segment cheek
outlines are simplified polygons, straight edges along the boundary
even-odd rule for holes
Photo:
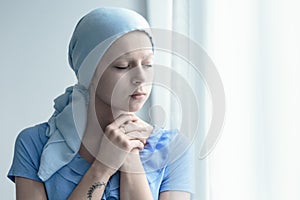
[[[153,83],[149,82],[144,86],[145,90],[147,90],[148,93],[150,93],[152,89],[152,84]]]
[[[152,86],[154,79],[154,73],[152,69],[147,73],[146,81],[147,85],[151,90]]]
[[[103,75],[99,81],[97,87],[96,93],[98,97],[105,98],[106,100],[111,97],[112,92],[115,84],[113,79],[109,78],[109,76],[106,76],[104,73]]]
[[[110,98],[118,99],[123,96],[124,96],[129,86],[128,81],[125,76],[118,76],[116,75],[112,76],[109,74],[103,74],[98,84],[97,90],[96,92],[98,97],[101,97],[107,101],[109,101],[112,99]]]
[[[112,89],[113,98],[115,98],[115,100],[122,99],[126,98],[130,93],[130,87],[131,89],[130,82],[127,76],[123,76],[116,80],[115,79],[114,86]]]
[[[152,69],[147,73],[145,87],[147,90],[148,91],[150,92],[152,90],[152,86],[154,79],[154,73]]]

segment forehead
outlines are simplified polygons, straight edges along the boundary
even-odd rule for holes
[[[152,44],[149,37],[145,32],[139,31],[135,31],[128,33],[121,37],[112,44],[109,48],[105,54],[105,57],[109,58],[110,60],[114,60],[118,58],[126,58],[133,55],[134,54],[138,54],[144,57],[153,55],[152,54]]]
[[[127,53],[116,58],[116,60],[130,60],[136,58],[144,60],[148,59],[152,59],[153,58],[153,54],[152,50],[148,49],[137,49],[139,50],[135,50]]]

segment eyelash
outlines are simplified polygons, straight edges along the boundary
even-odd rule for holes
[[[115,66],[116,69],[120,70],[124,70],[129,68],[131,66],[129,65],[125,67],[121,67]],[[142,65],[149,68],[153,66],[151,65]]]
[[[119,70],[123,70],[129,68],[131,66],[121,67],[115,66],[115,68]]]

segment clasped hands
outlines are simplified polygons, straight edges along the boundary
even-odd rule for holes
[[[143,149],[146,144],[146,141],[152,131],[152,127],[137,117],[133,114],[122,114],[116,118],[114,122],[108,125],[105,129],[102,139],[98,154],[96,158],[103,164],[107,166],[112,169],[119,170],[127,172],[132,172],[136,173],[142,171],[140,163],[139,151]]]
[[[152,126],[140,119],[133,113],[123,113],[113,119],[115,120],[105,127],[101,127],[97,116],[95,107],[97,98],[93,89],[91,86],[90,91],[90,101],[88,106],[87,119],[86,132],[82,143],[92,156],[98,161],[104,165],[113,173],[118,170],[130,172],[136,172],[143,171],[139,155],[139,151],[143,149],[146,144],[146,140],[152,132],[153,128]]]

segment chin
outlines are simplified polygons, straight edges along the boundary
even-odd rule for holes
[[[137,106],[131,107],[130,107],[128,111],[131,112],[135,112],[139,111],[142,107],[142,105]]]
[[[138,111],[143,107],[144,103],[136,103],[132,105],[129,105],[128,111],[131,112],[137,112]]]
[[[139,109],[130,109],[127,111],[132,112],[135,113],[133,112],[137,112],[142,108],[137,108]]]
[[[139,103],[138,105],[137,103],[133,105],[123,106],[125,107],[121,106],[113,106],[111,107],[116,113],[119,109],[119,111],[126,112],[136,112],[138,111],[143,107],[144,103],[143,104]]]

